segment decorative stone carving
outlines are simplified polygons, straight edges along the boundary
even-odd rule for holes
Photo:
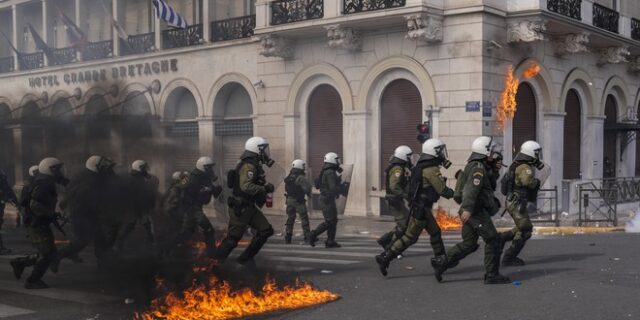
[[[266,35],[261,38],[261,47],[260,54],[266,57],[280,57],[284,59],[288,59],[293,57],[294,53],[292,45],[291,40],[276,36],[272,35]]]
[[[427,42],[439,42],[443,40],[442,20],[434,17],[423,14],[413,14],[405,16],[407,23],[408,31],[406,37],[407,38],[415,41],[420,40]]]
[[[519,20],[521,21],[512,22],[508,24],[507,33],[507,40],[509,43],[522,42],[529,42],[540,41],[545,40],[544,32],[546,31],[546,20]]]
[[[606,48],[601,50],[600,54],[600,58],[598,63],[599,65],[610,64],[616,64],[628,62],[627,58],[630,54],[627,46],[620,47],[612,47]]]
[[[359,51],[362,46],[362,39],[359,32],[355,31],[351,28],[342,27],[338,24],[331,25],[324,27],[327,31],[328,42],[328,46],[335,49],[340,48],[346,49],[352,51]]]
[[[556,38],[554,42],[556,50],[556,54],[561,55],[568,54],[572,54],[584,52],[588,52],[589,50],[587,46],[589,39],[590,33],[581,33],[579,34],[569,34]]]
[[[629,60],[629,71],[633,72],[634,73],[639,73],[640,71],[640,56],[636,56]]]

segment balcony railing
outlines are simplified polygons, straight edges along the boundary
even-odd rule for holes
[[[252,15],[246,16],[211,22],[211,28],[212,32],[211,39],[212,42],[239,39],[253,36],[256,23],[256,16]]]
[[[279,0],[271,3],[271,9],[272,13],[271,20],[271,25],[277,25],[307,20],[323,18],[324,14],[324,0]]]
[[[82,52],[82,57],[84,61],[92,60],[105,59],[113,56],[113,40],[106,40],[104,41],[94,42],[87,44],[84,48]]]
[[[49,62],[49,65],[60,65],[69,64],[77,61],[77,55],[75,47],[65,47],[67,48],[52,49],[52,58]]]
[[[0,73],[5,73],[14,71],[15,69],[14,57],[2,57],[4,58],[0,58]]]
[[[635,40],[640,41],[640,20],[633,18],[631,20],[631,37]]]
[[[547,5],[548,10],[577,20],[581,20],[581,8],[582,0],[548,0]]]
[[[173,29],[163,30],[162,34],[163,40],[163,48],[168,49],[199,45],[203,43],[203,24],[197,24],[195,25],[191,25],[184,29],[175,28]]]
[[[35,53],[29,53],[23,54],[21,55],[20,68],[22,70],[31,70],[41,68],[44,66],[44,53],[42,52],[37,52]]]
[[[147,33],[135,35],[131,35],[125,40],[120,37],[120,51],[121,55],[127,55],[145,53],[155,51],[155,32],[151,32]]]
[[[370,11],[387,9],[391,8],[402,7],[406,5],[406,0],[343,0],[343,14],[349,14]]]
[[[594,26],[611,32],[618,33],[619,29],[619,13],[616,11],[595,3],[593,5],[593,24]]]

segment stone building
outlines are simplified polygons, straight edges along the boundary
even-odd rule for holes
[[[167,0],[188,21],[188,29],[173,29],[157,19],[150,0],[0,0],[0,29],[22,54],[17,54],[6,40],[0,47],[0,111],[3,123],[0,165],[19,184],[30,165],[45,155],[56,155],[69,164],[69,171],[78,170],[89,154],[106,153],[125,166],[136,158],[146,158],[161,178],[173,171],[190,169],[199,155],[214,155],[221,175],[235,165],[245,139],[255,134],[270,139],[273,157],[285,168],[295,158],[307,159],[312,175],[317,174],[323,153],[336,150],[347,164],[353,165],[352,186],[344,214],[359,216],[385,214],[382,172],[394,147],[404,143],[418,150],[416,125],[429,120],[432,135],[446,141],[454,166],[445,173],[451,177],[465,163],[472,140],[480,134],[492,134],[503,146],[507,164],[522,141],[536,138],[543,146],[545,159],[554,169],[546,188],[557,187],[561,208],[572,213],[577,211],[577,186],[587,184],[602,186],[602,178],[615,178],[624,182],[626,202],[638,200],[640,152],[636,135],[640,102],[640,3],[630,0]],[[509,67],[519,82],[515,117],[502,124],[495,120]],[[88,42],[72,47],[60,11],[67,15],[85,34]],[[28,22],[53,49],[46,54],[36,49]],[[276,196],[274,210],[282,211],[282,185]],[[521,74],[535,64],[540,71],[529,79]]]

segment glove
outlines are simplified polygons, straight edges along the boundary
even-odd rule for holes
[[[273,193],[275,189],[274,185],[270,183],[268,183],[264,186],[265,190],[265,193]]]
[[[535,178],[534,179],[534,189],[539,190],[541,187],[541,181],[539,179]]]
[[[441,196],[447,199],[451,199],[454,195],[454,190],[451,189],[447,187],[446,186],[441,195]]]

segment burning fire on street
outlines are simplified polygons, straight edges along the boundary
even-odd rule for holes
[[[181,320],[190,319],[213,320],[242,318],[262,314],[303,308],[338,300],[339,296],[328,291],[316,289],[309,284],[296,281],[296,285],[290,286],[278,287],[273,279],[266,278],[266,282],[259,292],[255,294],[249,287],[234,292],[229,283],[210,276],[208,285],[194,285],[181,293],[175,293],[171,292],[162,297],[152,301],[150,310],[135,316],[135,320]]]
[[[436,221],[442,230],[458,230],[462,228],[462,223],[459,217],[449,215],[447,211],[439,207],[436,210],[436,215],[435,217]]]
[[[509,66],[505,80],[505,84],[497,110],[497,120],[500,129],[503,129],[507,120],[513,119],[517,108],[516,96],[519,88],[520,80],[514,73],[513,66]],[[522,74],[523,80],[530,79],[538,75],[540,71],[540,66],[532,62]]]

